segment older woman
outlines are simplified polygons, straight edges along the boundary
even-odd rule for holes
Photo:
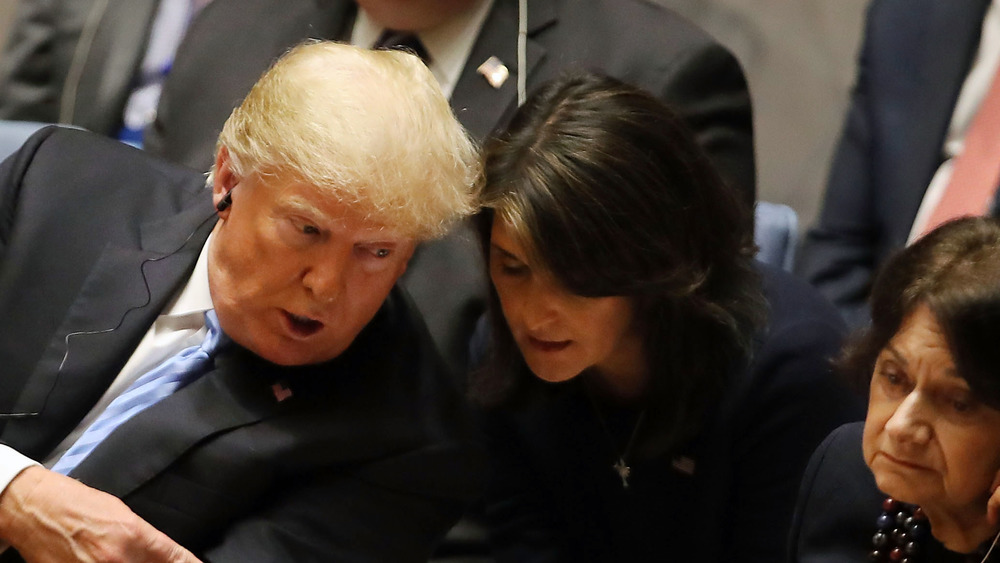
[[[474,380],[474,392],[489,407],[484,418],[496,469],[486,508],[499,561],[592,561],[775,562],[782,557],[799,478],[812,449],[830,429],[861,414],[860,406],[828,376],[827,358],[839,348],[842,326],[835,312],[802,283],[754,263],[750,213],[717,175],[676,114],[651,96],[609,78],[577,74],[547,85],[522,107],[507,132],[488,146],[484,210],[476,219],[489,264],[493,300],[490,344],[481,344],[485,365]]]
[[[867,422],[838,428],[818,449],[806,474],[791,544],[794,562],[838,562],[863,561],[866,555],[877,561],[977,562],[1000,559],[997,553],[992,553],[999,528],[995,508],[988,509],[990,496],[1000,483],[1000,222],[991,218],[969,218],[952,222],[930,233],[889,262],[875,283],[872,296],[872,326],[846,350],[842,364],[850,371],[871,379]]]

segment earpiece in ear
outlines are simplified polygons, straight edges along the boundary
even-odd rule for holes
[[[222,200],[220,200],[216,206],[217,211],[220,212],[224,211],[229,208],[232,204],[232,195],[230,190],[225,195]]]

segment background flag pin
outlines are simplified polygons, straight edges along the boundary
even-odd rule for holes
[[[494,89],[499,89],[509,77],[509,71],[502,61],[495,56],[491,56],[477,68],[477,72],[482,75]]]

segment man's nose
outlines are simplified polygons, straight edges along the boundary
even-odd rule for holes
[[[348,260],[341,257],[335,257],[317,261],[306,266],[302,275],[302,283],[307,290],[317,301],[326,303],[335,301],[343,294],[346,286]]]

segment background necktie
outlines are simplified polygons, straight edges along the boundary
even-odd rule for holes
[[[404,50],[411,52],[420,58],[427,65],[431,65],[431,59],[429,54],[425,47],[415,33],[409,32],[386,29],[379,37],[373,46],[374,49],[381,49]]]
[[[207,372],[213,364],[213,357],[228,339],[221,331],[214,309],[204,313],[208,333],[202,343],[185,349],[141,376],[119,396],[113,400],[95,421],[53,466],[52,470],[66,475],[84,459],[108,436],[121,424],[158,401],[174,392]]]
[[[997,73],[969,128],[962,151],[956,158],[952,175],[941,198],[921,232],[925,234],[948,220],[967,215],[982,215],[987,213],[1000,177],[1000,72]]]

